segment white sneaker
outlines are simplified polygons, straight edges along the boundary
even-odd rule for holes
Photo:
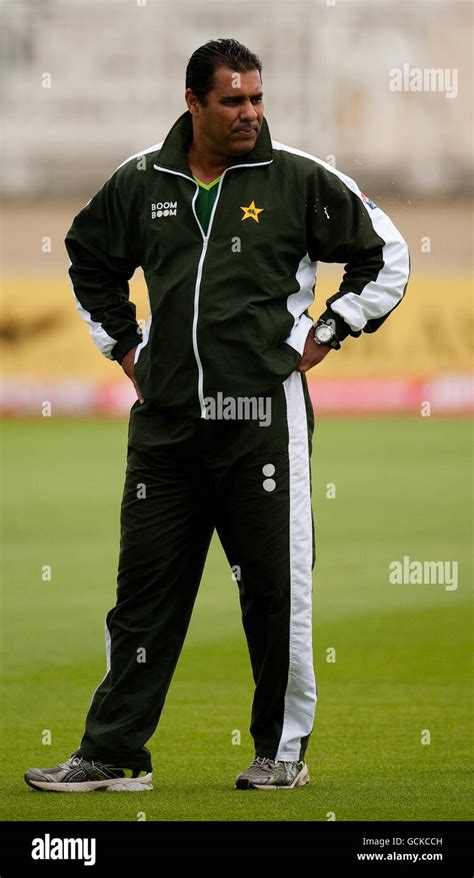
[[[274,789],[290,789],[307,784],[310,780],[307,765],[302,761],[276,761],[262,757],[256,757],[250,767],[236,777],[235,789],[259,789],[263,790]]]
[[[97,761],[90,761],[82,757],[73,755],[66,762],[51,768],[32,768],[25,773],[24,778],[27,784],[34,789],[43,791],[62,792],[119,791],[139,792],[152,790],[152,772],[140,771],[136,769],[126,769],[117,767]]]

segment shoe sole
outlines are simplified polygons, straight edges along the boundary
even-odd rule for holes
[[[308,769],[305,764],[291,785],[261,784],[255,784],[245,779],[241,781],[237,780],[235,785],[235,789],[247,789],[270,790],[274,790],[293,789],[297,787],[302,786],[310,782],[310,779]]]
[[[34,780],[30,778],[25,773],[24,778],[25,782],[32,788],[36,790],[50,792],[62,792],[81,793],[98,791],[99,792],[109,792],[113,791],[124,792],[140,792],[153,790],[152,779],[152,773],[149,773],[141,778],[129,779],[119,778],[100,781],[89,781],[65,783],[53,783],[45,781]]]

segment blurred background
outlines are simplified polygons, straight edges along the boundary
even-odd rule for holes
[[[413,270],[405,301],[375,335],[348,342],[340,354],[329,357],[309,374],[315,404],[321,414],[327,411],[419,411],[422,401],[430,401],[434,412],[461,413],[473,407],[469,334],[472,324],[470,273],[472,266],[472,3],[461,0],[422,0],[394,2],[379,0],[297,0],[223,3],[218,0],[178,0],[172,3],[142,0],[3,0],[1,82],[3,128],[1,186],[2,204],[2,372],[1,409],[11,414],[38,414],[43,399],[51,401],[57,413],[126,413],[134,395],[118,365],[100,357],[75,309],[67,273],[68,261],[63,241],[72,219],[124,159],[161,140],[184,108],[185,64],[195,48],[210,38],[233,35],[262,57],[266,115],[273,138],[314,154],[355,179],[361,188],[388,213],[409,243]],[[320,265],[313,314],[320,314],[326,297],[338,288],[344,267]],[[139,270],[130,284],[140,320],[146,321],[148,305],[143,275]]]

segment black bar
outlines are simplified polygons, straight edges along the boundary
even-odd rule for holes
[[[473,875],[471,851],[472,825],[468,822],[259,822],[94,822],[78,821],[74,822],[4,822],[0,824],[0,878],[12,878],[19,875],[64,875],[80,872],[86,875],[106,875],[114,868],[130,871],[131,878],[145,865],[158,874],[163,860],[202,859],[218,861],[232,868],[233,861],[245,859],[249,868],[256,859],[261,863],[277,858],[306,859],[316,874],[319,866],[346,867],[343,874],[349,876],[358,872],[385,874],[409,871],[413,874],[450,875],[460,878]],[[63,844],[65,839],[79,839],[74,851]],[[40,852],[45,859],[33,859],[32,850]],[[50,858],[58,852],[63,859]]]

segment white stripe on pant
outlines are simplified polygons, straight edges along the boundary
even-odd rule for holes
[[[312,523],[307,419],[301,374],[294,371],[284,383],[287,406],[289,445],[290,521],[290,572],[291,578],[290,639],[289,643],[290,655],[282,734],[275,760],[297,761],[299,757],[301,739],[312,732],[317,698],[317,694],[313,663],[312,642]]]

